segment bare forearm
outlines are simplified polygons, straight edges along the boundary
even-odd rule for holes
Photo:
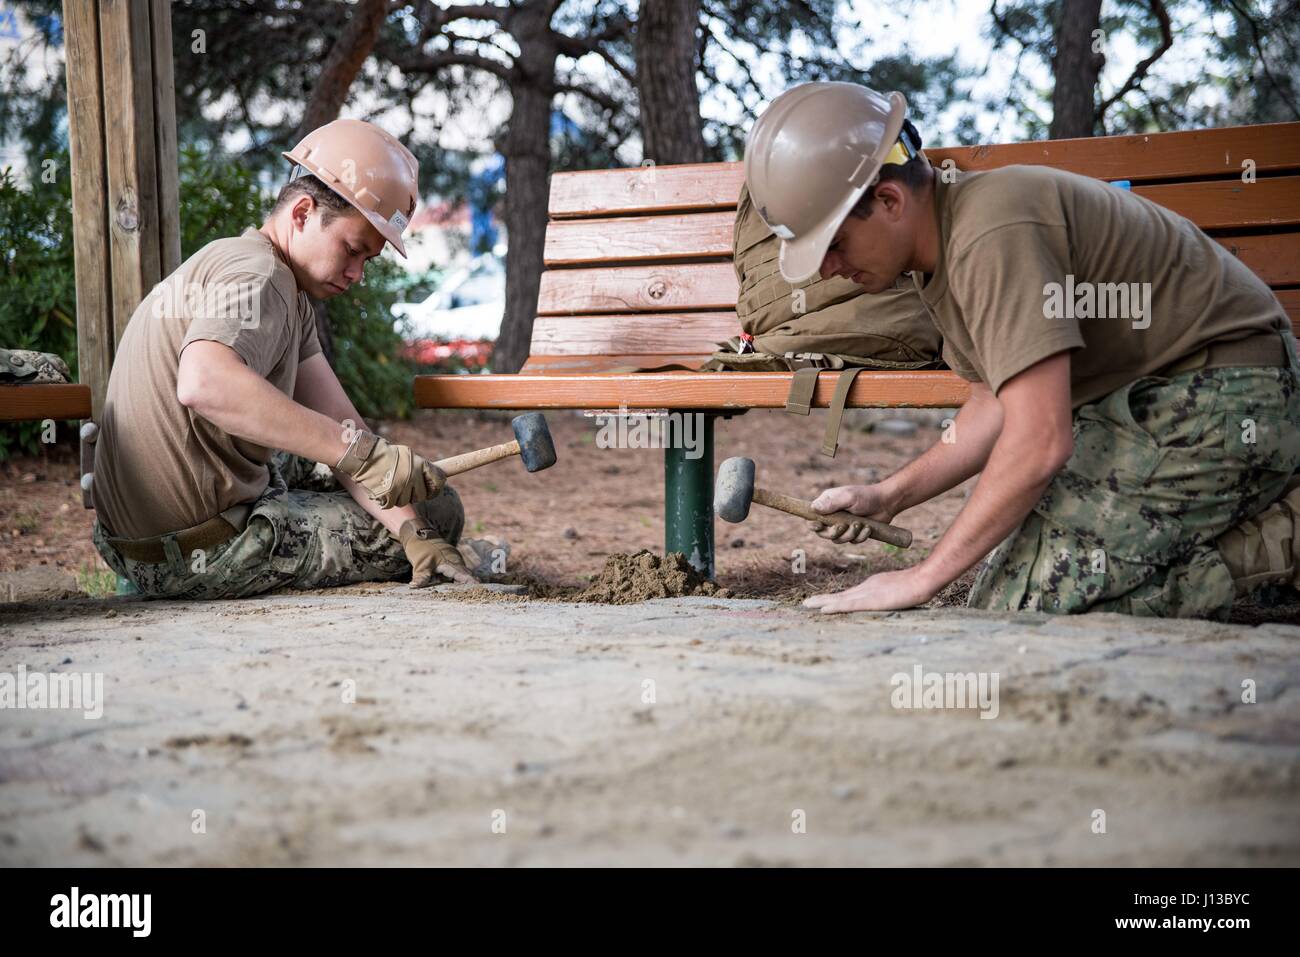
[[[233,350],[223,344],[202,340],[190,344],[182,354],[178,374],[177,397],[185,406],[231,435],[334,467],[346,451],[356,431],[368,428],[320,355],[301,363],[294,398],[290,398],[248,368]],[[402,524],[416,515],[411,506],[382,509],[352,477],[333,469],[342,485],[364,510],[396,536]]]
[[[927,501],[953,488],[983,469],[997,440],[1002,427],[1002,408],[996,399],[990,394],[975,397],[962,408],[942,438],[923,454],[900,470],[880,483],[895,515],[909,508]]]
[[[981,476],[966,505],[932,552],[917,568],[940,588],[956,579],[985,556],[1020,524],[1038,501],[1059,467],[1059,461],[1051,448],[1045,447],[1041,437],[1027,430],[1018,430],[1014,435],[1003,434],[996,443]]]
[[[229,378],[219,386],[199,385],[186,403],[189,408],[228,434],[274,449],[279,449],[333,466],[346,451],[345,428],[340,422],[297,403],[241,364],[238,370],[229,370]]]

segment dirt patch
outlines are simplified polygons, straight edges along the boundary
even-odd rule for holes
[[[671,552],[661,558],[645,549],[632,554],[617,554],[609,556],[602,571],[589,586],[571,597],[571,601],[611,604],[631,604],[657,598],[704,596],[723,598],[731,597],[730,591],[708,580],[692,567],[683,553]]]

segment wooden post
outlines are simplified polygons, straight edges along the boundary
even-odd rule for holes
[[[179,222],[179,160],[175,111],[172,32],[169,0],[151,0],[151,30],[153,58],[154,123],[157,158],[160,257],[162,278],[177,270],[181,262],[181,246]]]
[[[107,189],[100,59],[98,3],[94,0],[64,0],[64,20],[69,138],[72,167],[72,195],[79,380],[91,389],[93,419],[103,407],[115,344],[109,265],[106,193]]]
[[[102,74],[104,95],[113,316],[116,342],[120,340],[135,308],[162,276],[158,200],[157,155],[154,124],[153,67],[148,4],[130,0],[99,0]]]
[[[71,152],[79,380],[91,390],[93,419],[102,413],[115,349],[137,306],[152,288],[180,265],[178,162],[172,59],[170,4],[167,0],[63,0],[66,53],[69,136]]]

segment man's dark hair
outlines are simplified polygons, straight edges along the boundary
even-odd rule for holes
[[[286,184],[281,190],[272,210],[272,215],[294,203],[299,196],[306,195],[311,196],[321,211],[321,223],[325,228],[340,215],[348,213],[354,208],[341,196],[326,186],[320,179],[310,174],[304,174]]]
[[[920,134],[910,120],[903,120],[903,135],[909,137],[918,154],[903,164],[886,164],[881,167],[878,182],[866,191],[850,212],[851,216],[861,219],[869,218],[877,184],[888,181],[895,181],[904,184],[913,193],[928,182],[931,175],[929,162],[919,151],[922,145]]]

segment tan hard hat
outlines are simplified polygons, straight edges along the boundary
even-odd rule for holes
[[[899,139],[907,109],[905,98],[897,92],[885,96],[860,85],[843,82],[810,82],[795,87],[778,96],[755,122],[747,138],[744,161],[748,191],[761,218],[781,240],[779,264],[783,277],[794,284],[815,276],[842,222],[867,190],[876,182],[882,164],[904,162],[917,152]]]
[[[371,123],[355,119],[337,119],[310,132],[291,150],[281,155],[316,177],[356,208],[405,259],[406,253],[401,237],[416,207],[418,195],[418,162],[412,153],[395,137]]]

